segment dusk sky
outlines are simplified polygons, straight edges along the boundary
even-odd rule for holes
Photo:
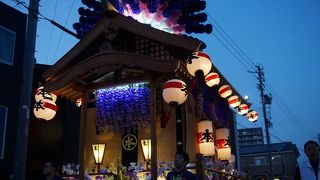
[[[253,127],[264,127],[259,91],[256,87],[258,81],[253,74],[247,71],[255,71],[254,67],[257,63],[263,65],[265,73],[267,94],[271,93],[273,99],[270,112],[273,126],[270,130],[272,143],[292,141],[297,146],[303,156],[303,143],[310,139],[317,141],[320,130],[319,116],[317,102],[320,98],[316,93],[320,91],[320,82],[318,73],[320,66],[320,0],[270,0],[266,1],[256,0],[207,0],[208,22],[214,26],[212,34],[201,35],[191,34],[206,43],[207,47],[204,51],[210,55],[213,63],[241,94],[249,96],[249,102],[253,104],[253,109],[259,112],[259,120],[255,123],[249,122],[246,118],[238,116],[238,128]],[[40,18],[38,25],[38,35],[36,43],[36,55],[37,63],[44,64],[53,64],[79,41],[75,38],[55,27],[45,20]],[[73,32],[72,24],[78,21],[79,16],[77,11],[79,7],[83,6],[80,0],[41,0],[40,13],[46,17],[54,20]],[[15,0],[3,0],[10,6],[16,6]],[[24,8],[18,5],[14,8],[26,13]],[[223,37],[230,37],[227,42]],[[232,48],[229,44],[234,44]]]

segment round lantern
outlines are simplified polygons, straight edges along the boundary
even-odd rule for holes
[[[37,118],[41,119],[50,120],[55,116],[57,109],[57,108],[56,104],[52,101],[44,99],[35,103],[35,105],[33,109],[34,114]]]
[[[82,98],[78,98],[75,103],[77,107],[80,107],[82,104]]]
[[[214,145],[213,132],[212,121],[206,120],[200,120],[198,124],[198,132],[197,137],[198,135],[198,141],[199,145],[200,153],[207,156],[211,156],[215,154],[215,149]]]
[[[247,115],[248,120],[252,122],[256,122],[258,118],[258,113],[256,111],[252,111],[252,110],[248,112]]]
[[[221,129],[216,129],[216,139],[217,147],[218,159],[225,160],[227,160],[231,158],[231,152],[230,143],[229,130],[226,128],[219,128]]]
[[[248,113],[249,109],[249,106],[246,104],[240,104],[238,108],[238,112],[240,115],[244,115],[244,114]]]
[[[220,87],[218,91],[220,96],[224,98],[225,98],[231,95],[232,93],[231,87],[228,85],[224,85]]]
[[[193,76],[196,76],[196,72],[199,71],[199,72],[202,71],[203,75],[204,76],[208,74],[210,72],[212,65],[210,57],[206,54],[202,52],[195,52],[191,55],[193,56],[187,61],[187,69],[189,73]]]
[[[178,79],[174,79],[170,80],[165,83],[164,84],[162,88],[162,94],[165,101],[166,102],[170,104],[174,103],[181,104],[187,99],[187,95],[186,84],[182,81]]]
[[[205,77],[205,81],[208,86],[211,87],[215,85],[218,85],[220,82],[220,78],[218,74],[216,73],[210,73]]]
[[[57,98],[57,96],[51,93],[49,93],[45,92],[44,87],[45,86],[40,86],[40,87],[36,89],[35,96],[35,98],[36,102],[37,102],[43,99],[47,99],[52,101],[55,102]]]
[[[241,104],[240,100],[238,96],[235,95],[228,98],[228,103],[231,107],[235,107],[234,108],[239,106]]]

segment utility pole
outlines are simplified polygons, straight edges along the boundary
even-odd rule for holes
[[[270,120],[272,118],[268,118],[267,113],[267,109],[266,111],[267,105],[271,105],[271,102],[272,98],[264,93],[265,88],[264,90],[265,84],[264,86],[265,79],[262,65],[256,65],[257,71],[251,72],[253,71],[249,71],[250,73],[254,73],[258,75],[257,80],[258,78],[259,83],[257,85],[258,90],[259,88],[261,100],[262,105],[263,115],[265,127],[267,144],[268,156],[269,166],[269,170],[271,177],[272,180],[274,179],[274,176],[272,162],[271,147],[269,129],[272,124]]]
[[[271,177],[272,180],[274,179],[273,169],[272,162],[271,149],[270,138],[269,129],[271,125],[271,123],[267,116],[266,109],[266,104],[271,104],[271,98],[267,95],[265,95],[264,90],[265,85],[264,84],[265,81],[263,69],[262,65],[256,65],[257,71],[254,73],[257,73],[259,82],[257,85],[258,89],[260,90],[260,94],[262,106],[264,122],[265,126],[266,136],[268,153],[269,167],[269,169]]]
[[[21,77],[20,95],[19,106],[19,112],[17,124],[16,137],[15,146],[15,150],[13,173],[10,178],[16,180],[25,180],[26,164],[28,144],[29,118],[30,120],[29,111],[30,113],[31,95],[32,89],[33,73],[35,61],[35,56],[34,58],[35,50],[36,32],[37,26],[39,2],[41,0],[30,0],[29,7],[27,27],[24,56],[23,63],[23,67]]]

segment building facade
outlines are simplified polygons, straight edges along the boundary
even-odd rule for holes
[[[280,179],[293,179],[295,171],[297,164],[297,159],[300,154],[295,144],[292,144],[292,142],[284,142],[282,143],[277,143],[271,144],[271,149],[272,161],[274,177]],[[268,172],[269,167],[267,146],[265,143],[260,145],[256,145],[240,146],[241,169],[251,175],[253,179],[258,179]]]
[[[257,127],[259,128],[252,128],[238,129],[238,138],[239,144],[240,146],[255,145],[264,144],[263,135],[263,131],[261,127]]]
[[[0,99],[0,179],[8,179],[13,171],[13,164],[15,144],[14,142],[16,137],[16,127],[19,111],[18,105],[19,101],[20,86],[22,70],[22,64],[24,56],[24,49],[26,34],[26,28],[27,16],[11,7],[1,2],[0,3],[0,74],[0,83],[8,88],[1,88]]]

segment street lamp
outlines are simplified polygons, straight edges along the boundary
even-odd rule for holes
[[[99,143],[95,144],[92,144],[92,149],[94,157],[95,163],[97,165],[98,169],[98,174],[100,170],[100,165],[101,165],[103,160],[105,148],[105,144]]]
[[[141,139],[141,144],[144,157],[144,158],[146,162],[146,168],[149,169],[150,169],[151,152],[151,139],[143,139],[142,141]]]

